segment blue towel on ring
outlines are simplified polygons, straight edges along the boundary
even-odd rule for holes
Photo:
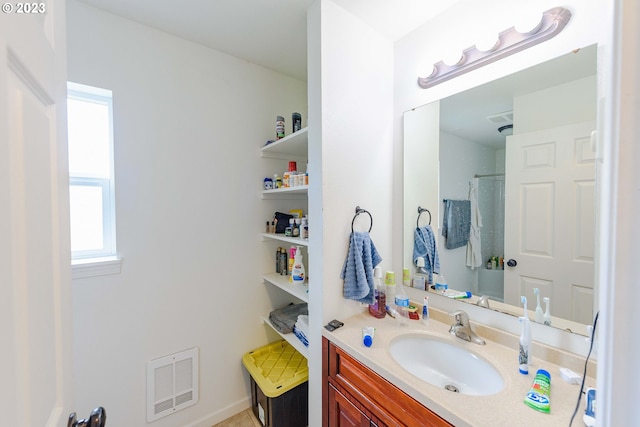
[[[350,241],[347,256],[340,277],[344,280],[343,293],[344,298],[356,300],[363,303],[369,304],[373,304],[375,300],[374,293],[375,288],[373,270],[382,260],[373,243],[368,232],[352,232],[350,236]]]
[[[434,234],[430,225],[429,225],[415,229],[414,235],[414,239],[413,262],[415,267],[416,265],[417,258],[422,257],[425,261],[425,267],[424,267],[428,274],[428,279],[429,283],[433,283],[433,273],[439,274],[440,270],[439,257]]]
[[[467,245],[469,237],[471,222],[471,209],[469,200],[445,200],[445,204],[442,234],[445,238],[445,249],[453,249]]]

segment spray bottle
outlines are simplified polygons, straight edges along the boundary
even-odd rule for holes
[[[423,302],[422,313],[422,322],[425,326],[429,324],[429,314],[428,301],[429,297],[428,296],[424,296]]]
[[[529,369],[529,365],[531,361],[531,339],[530,320],[528,316],[527,299],[525,296],[521,296],[521,300],[524,310],[524,316],[519,318],[519,320],[522,324],[522,330],[519,341],[519,371],[521,374],[528,375]]]

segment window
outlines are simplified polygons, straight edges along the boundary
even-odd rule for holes
[[[76,262],[99,258],[112,259],[116,256],[113,148],[113,133],[112,96],[111,91],[68,82],[68,144],[70,189],[70,221],[72,257],[74,266]]]

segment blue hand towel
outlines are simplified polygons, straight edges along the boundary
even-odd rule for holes
[[[356,300],[363,303],[369,304],[373,304],[375,300],[374,295],[374,290],[375,286],[373,272],[374,267],[379,264],[382,260],[373,243],[368,232],[352,232],[350,236],[350,242],[346,259],[340,277],[344,280],[343,293],[344,298]]]
[[[442,234],[445,238],[445,249],[454,249],[466,245],[468,241],[471,222],[471,209],[469,200],[445,200],[445,204],[443,224]]]
[[[434,234],[430,225],[429,225],[415,229],[414,236],[414,244],[413,257],[414,267],[416,264],[417,258],[421,257],[425,259],[425,269],[427,270],[429,283],[433,283],[433,273],[439,274],[440,272],[439,258]]]

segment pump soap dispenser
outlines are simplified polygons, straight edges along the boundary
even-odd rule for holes
[[[529,369],[529,365],[531,361],[531,339],[530,320],[528,316],[527,301],[526,296],[521,296],[521,300],[524,310],[524,316],[519,318],[519,320],[522,324],[522,330],[519,342],[519,371],[521,374],[528,375]]]
[[[292,281],[295,283],[304,283],[305,279],[305,268],[303,262],[303,256],[299,246],[296,249],[291,275]]]

